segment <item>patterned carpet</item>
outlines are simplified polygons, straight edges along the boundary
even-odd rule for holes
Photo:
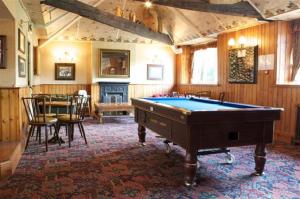
[[[247,147],[231,148],[236,160],[232,165],[224,163],[224,154],[220,154],[201,157],[198,173],[199,183],[197,187],[189,189],[183,186],[183,169],[184,151],[179,147],[173,146],[173,152],[167,156],[162,139],[155,137],[154,133],[148,131],[147,138],[147,143],[146,147],[140,147],[137,142],[137,127],[132,118],[105,118],[105,125],[100,125],[95,121],[90,120],[84,123],[89,145],[86,146],[77,129],[70,149],[66,143],[61,146],[51,144],[49,150],[46,154],[44,145],[38,145],[33,138],[28,149],[23,155],[14,175],[7,180],[0,183],[0,198],[28,198],[32,199],[43,198],[129,198],[235,198],[300,198],[300,147],[278,144],[268,148],[266,174],[262,177],[255,177],[250,175],[254,170],[253,147]],[[62,139],[67,140],[65,135]],[[61,135],[66,134],[61,131]]]

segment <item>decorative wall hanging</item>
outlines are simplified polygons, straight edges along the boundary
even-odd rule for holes
[[[148,64],[147,67],[147,80],[163,80],[163,65],[153,64]]]
[[[73,63],[55,63],[55,80],[75,80],[75,64]]]
[[[24,33],[19,29],[18,30],[18,50],[23,53],[25,53],[25,39],[26,41]]]
[[[18,73],[19,77],[26,77],[26,61],[23,57],[19,56],[18,57]]]
[[[130,51],[128,50],[116,50],[104,49],[100,49],[100,77],[111,78],[128,78],[130,75]]]
[[[258,64],[258,46],[253,46],[255,47],[247,47],[243,48],[231,49],[229,51],[229,83],[241,83],[252,84],[256,83],[256,79]]]
[[[0,36],[0,69],[6,69],[7,67],[7,49],[6,36]]]

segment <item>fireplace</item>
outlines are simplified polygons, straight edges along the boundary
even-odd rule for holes
[[[128,84],[130,83],[104,82],[100,82],[100,103],[121,103],[128,102]]]

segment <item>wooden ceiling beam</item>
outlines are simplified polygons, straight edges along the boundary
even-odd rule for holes
[[[260,20],[264,20],[264,19],[260,13],[247,1],[242,1],[237,3],[231,4],[212,4],[210,3],[206,0],[153,0],[151,1],[155,4],[160,5],[177,8],[189,10],[204,12],[208,12],[212,13],[228,15],[245,17],[256,18]],[[136,1],[145,2],[145,0],[134,0]]]
[[[173,42],[169,36],[169,35],[152,31],[146,27],[142,24],[138,24],[130,21],[121,17],[116,16],[110,13],[102,11],[94,7],[76,0],[42,0],[41,3],[64,10],[68,11],[81,16],[110,26],[125,31],[145,37],[154,40],[171,45],[173,45]]]

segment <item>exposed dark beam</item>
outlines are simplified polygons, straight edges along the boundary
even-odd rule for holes
[[[264,20],[260,13],[248,2],[246,1],[239,2],[234,4],[211,4],[206,0],[151,0],[154,4],[183,9],[197,11],[206,12],[229,15],[246,17],[255,18],[262,20]],[[134,0],[143,2],[146,0]]]
[[[102,11],[94,7],[76,0],[42,0],[41,3],[64,10],[68,11],[81,16],[113,27],[118,29],[136,34],[147,38],[165,43],[173,46],[173,42],[169,36],[169,35],[152,31],[146,27],[142,24],[138,24],[130,21],[121,17],[118,17],[110,13]]]

